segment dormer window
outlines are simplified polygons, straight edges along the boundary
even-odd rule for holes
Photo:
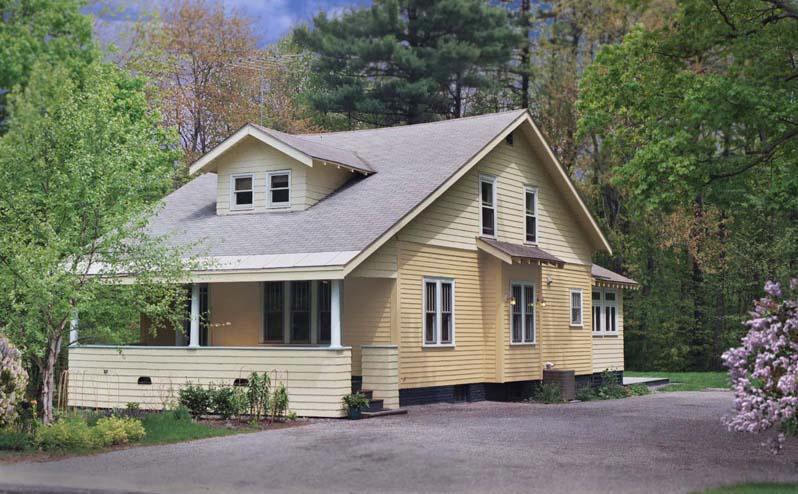
[[[252,174],[243,174],[239,175],[233,175],[231,178],[232,182],[231,201],[231,209],[238,210],[247,210],[253,208],[253,186],[254,178]]]
[[[273,172],[268,174],[267,183],[268,189],[267,191],[269,207],[273,208],[290,207],[290,193],[291,171],[281,171],[279,172]]]

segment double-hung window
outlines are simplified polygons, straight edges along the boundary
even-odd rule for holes
[[[611,289],[593,288],[593,335],[612,335],[617,334],[617,291]]]
[[[535,342],[535,291],[534,286],[530,283],[513,283],[511,286],[512,291],[510,327],[512,344],[530,344]]]
[[[454,319],[454,293],[455,285],[453,279],[425,278],[423,284],[424,346],[432,346],[453,345],[455,328]]]
[[[236,210],[243,210],[252,209],[253,207],[254,176],[251,174],[231,175],[231,209]]]
[[[327,280],[318,282],[318,309],[319,313],[318,322],[318,343],[330,343],[331,335],[331,283]]]
[[[497,222],[496,191],[496,178],[492,176],[480,175],[480,229],[481,235],[489,237],[496,237]]]
[[[582,289],[570,289],[570,325],[576,327],[581,327],[583,324]]]
[[[268,197],[268,204],[270,208],[277,208],[290,207],[290,191],[291,175],[290,171],[270,172],[267,177]]]
[[[526,242],[533,243],[537,243],[537,188],[526,186],[524,189],[525,217],[525,238]]]
[[[285,299],[284,290],[284,283],[281,281],[264,283],[264,342],[275,343],[282,343],[284,339],[284,313],[283,311]]]

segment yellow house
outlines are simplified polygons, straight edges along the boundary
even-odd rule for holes
[[[191,273],[191,302],[184,330],[150,332],[144,320],[140,344],[121,348],[72,344],[69,353],[69,403],[76,406],[118,407],[133,401],[150,408],[160,407],[185,381],[239,383],[253,371],[268,371],[287,386],[292,410],[307,416],[342,416],[341,398],[355,387],[371,390],[376,401],[387,408],[438,401],[504,399],[525,395],[541,378],[545,363],[574,372],[581,383],[595,382],[605,370],[623,373],[623,289],[636,287],[635,281],[592,264],[593,253],[611,248],[526,110],[393,128],[294,136],[251,124],[244,127],[189,167],[194,179],[167,197],[148,231],[206,262],[202,270]]]

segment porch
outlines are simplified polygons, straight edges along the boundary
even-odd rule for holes
[[[179,389],[188,382],[203,384],[244,385],[251,372],[268,372],[274,385],[285,384],[292,409],[300,416],[339,417],[343,415],[341,398],[352,390],[352,376],[361,377],[364,389],[373,389],[375,399],[384,400],[386,407],[398,406],[398,345],[392,341],[391,324],[395,279],[349,278],[345,280],[306,280],[193,284],[186,310],[187,316],[183,328],[151,328],[148,320],[142,318],[140,342],[125,346],[79,345],[79,329],[76,323],[70,338],[67,393],[69,406],[100,408],[122,408],[132,401],[147,409],[160,409],[177,398]]]

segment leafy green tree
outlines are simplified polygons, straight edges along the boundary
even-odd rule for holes
[[[682,0],[672,21],[656,29],[635,29],[618,45],[605,47],[582,79],[579,107],[581,136],[592,135],[600,146],[605,168],[600,182],[619,193],[614,214],[617,231],[626,242],[618,242],[625,263],[651,282],[671,289],[663,300],[645,292],[640,294],[639,312],[632,311],[630,319],[642,325],[630,327],[633,346],[654,340],[651,335],[663,326],[677,325],[662,344],[665,349],[688,344],[680,365],[696,368],[719,367],[719,355],[739,334],[739,323],[764,279],[784,279],[798,267],[798,102],[798,70],[794,61],[798,43],[798,9],[792,1],[732,0],[713,2]],[[660,301],[681,298],[690,304],[680,304],[687,321],[665,314],[651,314]],[[675,271],[661,269],[671,265]]]
[[[145,234],[146,221],[158,201],[170,188],[178,148],[174,133],[160,128],[161,117],[147,107],[143,83],[110,65],[97,62],[86,66],[79,81],[66,66],[44,63],[34,64],[28,85],[10,96],[9,130],[0,140],[0,256],[0,327],[38,368],[42,383],[40,395],[44,421],[51,422],[56,363],[75,313],[84,315],[93,327],[84,327],[80,339],[102,336],[111,338],[128,336],[140,312],[158,321],[175,323],[180,319],[179,301],[185,300],[185,291],[178,283],[183,280],[184,262],[162,242]],[[125,285],[115,274],[124,274],[135,284]],[[113,300],[108,305],[100,302],[106,296]]]
[[[496,84],[495,71],[507,65],[517,41],[517,34],[510,23],[506,11],[481,0],[377,0],[371,7],[350,11],[337,18],[329,18],[323,13],[314,18],[312,29],[300,28],[293,33],[298,44],[316,55],[312,70],[318,77],[318,90],[309,96],[309,100],[316,111],[342,115],[350,127],[360,124],[373,125],[393,125],[462,116],[468,112],[468,100],[474,93]]]
[[[71,70],[79,71],[88,63],[98,58],[99,53],[92,40],[92,29],[91,18],[81,14],[80,7],[85,3],[80,0],[0,0],[0,132],[3,131],[6,114],[5,95],[17,85],[25,85],[36,62],[57,62],[68,66]]]

